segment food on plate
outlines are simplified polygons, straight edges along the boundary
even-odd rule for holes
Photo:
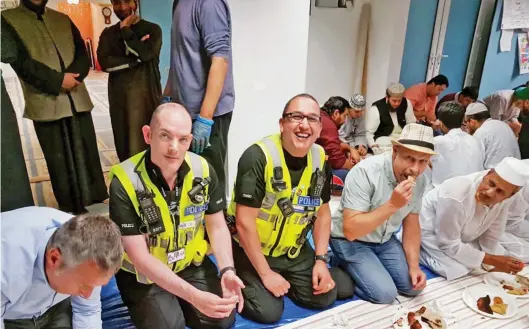
[[[481,311],[492,315],[493,313],[493,312],[490,306],[491,301],[489,296],[487,295],[486,297],[482,297],[477,300],[477,309]]]
[[[521,275],[517,274],[515,278],[518,283],[523,286],[527,288],[529,288],[529,278]]]
[[[424,307],[423,305],[416,313],[415,311],[416,315],[421,315],[425,313],[426,309],[425,305]]]
[[[494,303],[491,307],[494,313],[499,313],[497,314],[505,315],[507,311],[507,307],[508,305],[504,303],[503,299],[500,297],[494,297],[493,299]]]
[[[418,320],[415,320],[410,327],[410,329],[421,329],[422,327],[422,326]]]
[[[512,282],[508,282],[504,280],[501,280],[500,283],[501,284],[503,289],[509,294],[514,295],[524,295],[529,294],[529,286],[526,286],[523,284],[519,282],[524,280],[522,279],[518,279],[520,278],[516,277],[517,284],[516,284]],[[521,276],[522,278],[526,279],[528,279],[522,276]]]
[[[442,319],[440,315],[425,308],[425,309],[421,317],[421,321],[429,325],[430,328],[435,329],[446,329],[446,326]]]
[[[416,319],[415,318],[415,313],[413,312],[409,312],[407,315],[408,324],[410,324],[414,323]]]
[[[494,304],[503,304],[503,299],[500,297],[494,297],[493,300]]]

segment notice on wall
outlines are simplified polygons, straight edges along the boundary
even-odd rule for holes
[[[503,11],[501,27],[503,29],[518,29],[529,28],[529,0],[504,0],[503,7]]]
[[[529,34],[527,33],[519,33],[518,36],[519,56],[519,60],[520,74],[529,74]]]
[[[511,48],[512,40],[514,32],[513,30],[503,30],[501,31],[500,44],[500,51],[503,52],[507,52],[511,51]]]

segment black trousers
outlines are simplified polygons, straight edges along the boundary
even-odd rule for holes
[[[331,268],[330,273],[336,285],[332,290],[325,294],[313,295],[312,272],[315,263],[314,258],[314,249],[306,242],[297,258],[291,260],[288,256],[274,257],[265,256],[271,269],[283,276],[291,284],[287,295],[293,302],[299,306],[311,309],[323,309],[331,305],[338,299],[344,299],[352,297],[354,293],[353,282],[347,274],[339,268]],[[277,298],[267,290],[243,249],[239,246],[237,242],[233,241],[233,255],[237,273],[246,286],[243,290],[244,306],[241,316],[259,323],[271,324],[280,320],[284,309],[284,301],[282,297]]]
[[[219,180],[219,188],[227,193],[226,186],[226,161],[227,151],[228,133],[232,118],[232,112],[213,118],[214,123],[212,127],[212,131],[210,137],[210,142],[211,146],[205,149],[201,156],[203,156],[215,170]]]
[[[184,329],[186,325],[193,329],[223,329],[230,328],[235,321],[235,309],[228,318],[220,319],[210,318],[203,314],[188,302],[177,297],[155,284],[148,285],[137,282],[135,275],[125,271],[121,270],[116,275],[117,285],[122,297],[124,304],[128,307],[131,319],[137,329]],[[222,291],[217,268],[207,256],[199,267],[192,265],[177,274],[178,276],[199,290],[207,291],[222,297]]]
[[[49,309],[44,314],[37,318],[33,319],[4,320],[5,329],[72,329],[72,311],[70,299],[69,297]]]

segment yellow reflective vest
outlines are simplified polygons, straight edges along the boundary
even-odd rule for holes
[[[201,203],[193,203],[187,194],[193,187],[194,177],[209,178],[209,166],[205,159],[188,151],[185,157],[185,161],[191,169],[184,178],[183,184],[180,195],[179,210],[179,223],[176,234],[177,239],[175,239],[175,228],[168,204],[159,189],[151,180],[146,170],[144,158],[146,152],[142,152],[111,168],[110,178],[117,177],[125,189],[136,210],[138,216],[142,217],[136,191],[143,191],[144,187],[139,177],[138,171],[148,189],[154,193],[154,202],[160,210],[165,231],[153,237],[147,236],[150,253],[176,273],[183,270],[192,263],[199,264],[203,261],[208,248],[208,244],[204,237],[205,231],[203,222],[205,211],[209,202],[207,185],[204,192],[205,198]],[[139,282],[148,284],[152,283],[142,274],[137,272],[128,255],[125,252],[121,269],[136,274]]]
[[[258,143],[267,158],[264,175],[266,186],[266,193],[256,220],[257,229],[263,254],[267,256],[278,257],[288,253],[289,257],[297,257],[301,247],[297,242],[304,229],[321,205],[321,198],[312,202],[311,206],[306,206],[309,199],[310,201],[309,190],[313,173],[318,169],[323,170],[325,159],[325,151],[320,145],[314,144],[307,155],[307,164],[297,187],[293,188],[288,168],[285,162],[280,135],[276,134],[265,138]],[[281,167],[283,172],[283,179],[286,184],[286,189],[280,192],[273,189],[272,182],[275,167]],[[294,214],[285,219],[277,203],[282,197],[291,199],[294,209]],[[233,200],[228,209],[228,215],[235,216],[236,204]],[[239,238],[236,233],[233,238],[238,242]],[[292,253],[295,249],[298,253]]]

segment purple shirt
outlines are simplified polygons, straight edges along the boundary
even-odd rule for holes
[[[168,82],[173,100],[178,103],[184,105],[194,120],[198,116],[206,90],[212,56],[227,58],[230,63],[224,84],[214,115],[216,117],[233,111],[235,100],[232,67],[231,30],[231,20],[229,8],[226,0],[180,0],[173,14],[173,20],[171,32],[171,48],[170,69]]]

